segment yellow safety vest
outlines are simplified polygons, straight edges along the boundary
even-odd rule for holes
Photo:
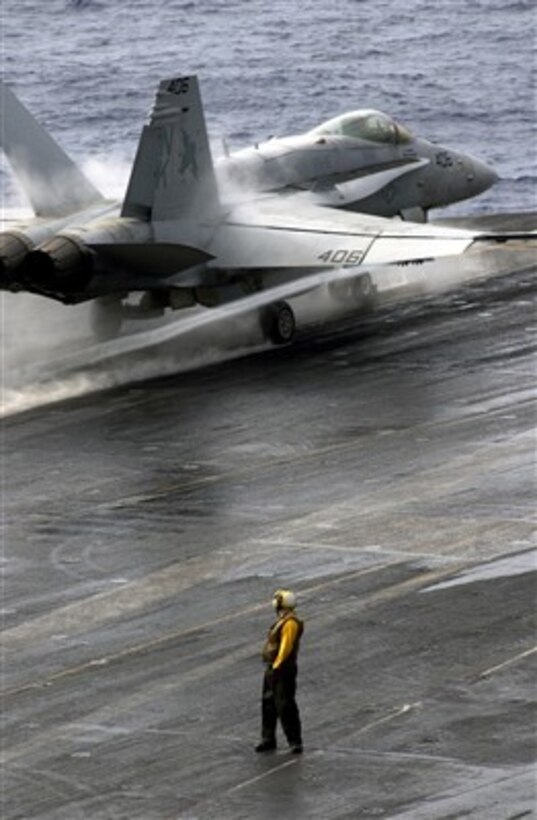
[[[263,662],[272,665],[276,659],[279,653],[282,637],[282,631],[283,627],[290,619],[297,623],[298,629],[297,636],[291,651],[287,657],[285,662],[290,661],[296,662],[299,649],[300,639],[304,629],[304,624],[295,613],[290,612],[273,624],[269,630],[262,651],[262,656]]]

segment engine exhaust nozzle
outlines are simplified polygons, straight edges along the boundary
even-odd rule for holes
[[[71,293],[84,290],[89,282],[93,274],[93,254],[82,243],[70,237],[62,236],[57,236],[27,254],[24,264],[24,278],[27,284],[38,291]]]
[[[0,289],[17,290],[17,284],[18,280],[17,273],[21,268],[28,254],[31,250],[33,245],[22,233],[13,231],[0,233]]]

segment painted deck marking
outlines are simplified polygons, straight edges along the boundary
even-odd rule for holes
[[[223,795],[229,795],[260,781],[261,780],[266,778],[277,772],[297,763],[299,759],[295,758],[296,759],[289,760],[282,764],[273,768],[262,774],[238,784],[223,793]]]
[[[535,646],[518,654],[497,665],[485,670],[479,674],[479,678],[485,678],[519,661],[536,653],[537,651],[537,646]]]

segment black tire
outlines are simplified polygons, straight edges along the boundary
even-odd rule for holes
[[[375,298],[375,288],[369,274],[365,273],[352,281],[352,298],[357,307],[365,309],[371,308],[373,306]]]
[[[123,317],[123,313],[121,301],[117,299],[112,300],[108,299],[97,299],[92,302],[90,309],[90,323],[92,331],[98,341],[106,341],[116,337],[120,331]]]
[[[265,336],[276,345],[288,344],[293,340],[296,329],[296,322],[293,310],[286,302],[282,301],[270,306],[263,311],[261,319],[262,327]]]

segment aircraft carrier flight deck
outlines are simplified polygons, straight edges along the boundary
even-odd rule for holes
[[[302,331],[295,345],[48,404],[4,418],[2,650],[2,820],[113,820],[237,820],[241,818],[360,818],[510,820],[535,816],[535,401],[535,265],[520,271],[406,305],[388,307],[366,319]],[[283,586],[296,590],[305,627],[300,656],[298,698],[304,729],[304,755],[290,756],[281,738],[277,753],[261,756],[252,751],[260,731],[261,646],[271,619],[272,591]]]

